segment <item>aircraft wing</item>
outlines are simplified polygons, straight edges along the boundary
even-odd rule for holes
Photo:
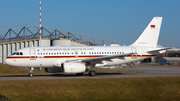
[[[165,50],[170,49],[172,48],[161,48],[159,49],[155,49],[147,51],[148,53],[153,52]]]
[[[121,57],[123,57],[134,54],[136,53],[125,53],[127,54],[122,54],[112,55],[108,55],[100,57],[90,58],[85,58],[80,61],[86,62],[99,61],[110,59]]]

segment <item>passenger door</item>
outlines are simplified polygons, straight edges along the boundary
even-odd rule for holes
[[[29,49],[30,55],[30,60],[36,60],[36,52],[34,48],[30,48],[32,49]]]

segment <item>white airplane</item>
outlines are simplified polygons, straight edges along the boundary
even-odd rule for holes
[[[160,30],[162,19],[162,17],[154,17],[152,20],[137,40],[132,44],[128,46],[94,46],[72,47],[31,47],[20,49],[16,51],[11,55],[6,58],[5,63],[12,66],[20,67],[25,68],[29,68],[30,72],[29,76],[32,77],[34,68],[45,68],[45,71],[51,73],[58,72],[71,73],[75,73],[79,76],[82,76],[84,71],[89,71],[89,76],[96,76],[96,72],[92,69],[96,67],[108,66],[112,66],[127,63],[138,61],[147,58],[152,57],[159,54],[163,53],[169,48],[158,48],[157,45]]]

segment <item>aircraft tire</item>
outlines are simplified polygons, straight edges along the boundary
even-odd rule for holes
[[[77,76],[82,76],[84,74],[82,73],[76,73]]]
[[[89,74],[89,76],[96,76],[96,72],[94,71],[90,71]]]
[[[29,77],[33,77],[33,73],[31,73],[30,72]]]

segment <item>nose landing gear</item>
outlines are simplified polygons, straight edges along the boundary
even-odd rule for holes
[[[34,68],[32,66],[30,69],[29,77],[33,77],[33,72]]]

